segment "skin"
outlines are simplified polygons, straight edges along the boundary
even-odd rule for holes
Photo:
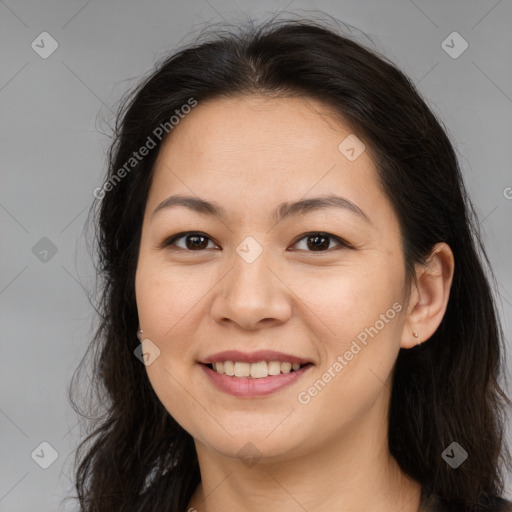
[[[203,478],[187,509],[208,512],[229,510],[260,511],[418,511],[421,486],[403,474],[387,448],[387,427],[392,371],[400,348],[409,349],[432,336],[442,319],[447,305],[454,267],[452,251],[445,243],[436,245],[426,266],[416,266],[417,283],[407,287],[399,224],[390,202],[378,183],[375,165],[367,150],[351,162],[337,148],[352,131],[349,126],[316,101],[310,99],[245,96],[200,103],[178,124],[160,149],[144,218],[136,278],[136,294],[140,327],[161,353],[146,369],[150,382],[165,408],[194,439]],[[315,366],[293,384],[271,395],[253,398],[229,396],[212,386],[197,362],[214,353],[230,349],[250,352],[269,348],[309,359]],[[403,307],[308,404],[299,403],[298,394],[308,390],[350,347],[357,335],[374,324],[395,302]],[[347,209],[329,208],[287,218],[276,224],[269,215],[280,203],[332,193],[347,198],[366,213],[369,223]],[[216,202],[225,209],[226,217],[202,215],[182,207],[163,209],[152,217],[156,205],[173,194],[184,194]],[[183,231],[199,231],[208,237],[202,250],[190,248],[182,237],[172,246],[160,247],[163,240]],[[304,234],[321,231],[337,236],[351,244],[352,248],[340,246],[334,237],[326,248],[315,251]],[[256,260],[248,264],[235,250],[248,235],[254,238],[264,250]],[[238,453],[250,441],[256,456],[254,465],[247,465]]]

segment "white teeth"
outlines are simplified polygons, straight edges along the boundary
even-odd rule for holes
[[[281,372],[285,374],[289,373],[290,372],[292,367],[291,363],[287,362],[282,362],[281,365]]]
[[[223,363],[224,369],[224,373],[229,376],[233,376],[235,375],[234,364],[232,361],[226,361]]]
[[[254,363],[250,364],[250,373],[251,377],[256,378],[260,378],[269,376],[268,375],[268,364],[264,361],[256,363]]]
[[[278,361],[272,361],[268,363],[268,374],[271,375],[279,375],[281,371],[281,363]]]
[[[249,377],[251,369],[251,365],[250,363],[242,362],[235,362],[234,365],[234,373],[236,377]]]
[[[242,377],[263,378],[271,375],[287,374],[292,371],[298,371],[301,367],[300,363],[296,363],[273,361],[262,361],[254,363],[227,361],[214,363],[212,364],[213,370],[220,374],[229,376]]]

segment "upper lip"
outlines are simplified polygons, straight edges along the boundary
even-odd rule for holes
[[[242,352],[234,350],[230,350],[213,354],[200,361],[203,364],[208,364],[228,361],[254,363],[265,361],[274,361],[306,364],[311,362],[303,358],[271,350],[262,350],[254,352]]]

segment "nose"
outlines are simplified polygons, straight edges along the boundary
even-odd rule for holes
[[[235,253],[232,269],[219,284],[212,306],[211,313],[215,321],[224,324],[235,324],[245,330],[256,330],[286,322],[290,317],[292,308],[291,303],[291,297],[292,293],[279,273],[264,250],[256,260],[249,263]]]

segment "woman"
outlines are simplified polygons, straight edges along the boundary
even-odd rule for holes
[[[107,180],[94,194],[100,201],[98,225],[99,269],[104,285],[100,310],[103,320],[95,336],[96,376],[108,399],[108,411],[78,451],[77,492],[83,511],[353,510],[402,512],[512,510],[504,498],[502,465],[511,466],[503,436],[506,407],[512,405],[498,383],[502,361],[502,337],[492,294],[478,250],[487,263],[452,146],[443,129],[407,77],[385,59],[327,27],[307,21],[277,22],[218,34],[170,56],[127,100],[120,112]]]

